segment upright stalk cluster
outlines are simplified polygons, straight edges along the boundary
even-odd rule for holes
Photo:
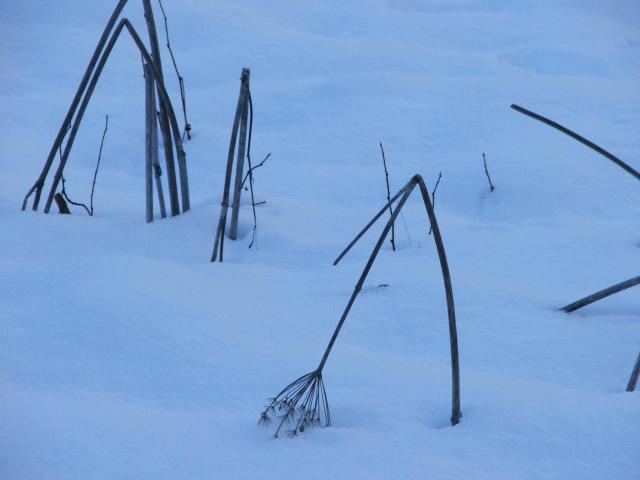
[[[190,209],[189,189],[185,154],[174,110],[164,84],[160,54],[152,8],[149,0],[142,0],[151,48],[150,54],[133,26],[127,18],[123,18],[116,24],[128,0],[119,0],[100,38],[53,144],[40,175],[23,200],[22,210],[26,209],[30,196],[34,195],[32,206],[33,211],[38,209],[41,195],[55,158],[56,151],[62,150],[58,167],[55,170],[43,212],[49,213],[80,125],[106,63],[123,30],[127,31],[142,55],[146,80],[156,87],[159,109],[158,118],[163,139],[171,213],[177,215]],[[146,107],[146,131],[147,157],[151,158],[156,150],[152,143],[157,141],[157,131],[154,136],[150,118],[156,110],[155,100],[148,91],[152,89],[147,82]],[[176,152],[180,182],[180,199],[179,201],[174,156],[174,147]],[[152,160],[151,164],[156,176],[157,184],[161,173],[158,162]],[[149,222],[149,181],[150,173],[147,167],[147,219]],[[164,200],[161,189],[157,188],[162,211]]]

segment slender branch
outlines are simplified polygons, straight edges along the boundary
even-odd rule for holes
[[[433,190],[431,194],[432,204],[432,205],[435,210],[435,195],[439,184],[442,177],[442,172],[440,172],[437,180]],[[431,235],[433,227],[433,225],[430,225],[430,229],[428,233],[430,235]]]
[[[66,200],[69,203],[75,206],[81,207],[86,210],[90,217],[92,214],[89,208],[84,204],[80,202],[76,202],[70,199],[66,191],[65,184],[65,179],[62,175],[62,188],[61,193],[57,193],[54,196],[54,200],[56,196],[60,196]],[[55,199],[57,204],[60,209],[60,203],[59,199]],[[66,213],[65,211],[60,213]]]
[[[249,88],[247,88],[247,97],[249,112],[249,122],[247,146],[247,150],[246,154],[248,163],[248,168],[249,184],[253,217],[254,223],[252,234],[252,240],[248,248],[250,249],[255,243],[257,250],[257,221],[256,208],[253,184],[254,182],[252,170],[253,171],[250,154],[252,134],[253,124],[253,107],[251,94]],[[242,189],[243,181],[240,188]]]
[[[568,305],[564,306],[561,310],[569,313],[614,294],[640,284],[640,276],[637,276],[597,292],[581,299]]]
[[[492,182],[491,178],[488,171],[486,159],[484,151],[482,154],[484,166],[484,170],[488,180],[490,187],[490,191],[493,192],[495,188],[495,187]]]
[[[640,181],[640,172],[639,172],[609,152],[583,137],[563,126],[547,118],[512,103],[511,108],[521,113],[548,125],[562,132],[599,153],[626,171]]]
[[[98,171],[100,165],[102,152],[105,138],[108,128],[108,118],[109,120],[108,113],[105,118],[105,126],[102,137],[99,152],[98,158],[93,178],[91,193],[90,198],[90,215],[93,216],[94,210],[93,201],[94,193]]]
[[[64,214],[69,214],[71,213],[65,201],[66,200],[72,205],[81,207],[85,209],[90,216],[91,214],[89,208],[84,204],[79,202],[75,202],[70,199],[66,191],[65,184],[65,180],[64,176],[61,177],[62,183],[62,189],[60,193],[55,193],[54,199],[59,209],[59,213]],[[59,149],[59,155],[61,161],[62,159],[62,152],[60,147]]]
[[[166,41],[166,46],[170,54],[176,75],[178,79],[179,83],[181,98],[183,113],[185,125],[184,129],[189,141],[191,138],[190,134],[191,126],[187,119],[186,104],[186,99],[184,83],[184,79],[181,75],[177,66],[173,51],[171,47],[168,26],[168,20],[161,0],[158,0],[161,11],[164,18]]]
[[[244,185],[249,177],[250,174],[253,174],[253,170],[254,171],[260,167],[262,167],[271,155],[271,153],[268,153],[266,157],[258,164],[250,168],[249,169],[245,175],[245,176],[242,183],[242,187],[244,187]],[[263,203],[265,202],[261,202],[259,203]]]
[[[393,216],[393,210],[392,206],[390,202],[390,191],[389,176],[387,167],[385,154],[382,142],[379,143],[380,147],[382,156],[385,175],[387,194],[387,200],[389,203],[389,210],[390,216]],[[391,235],[390,242],[392,246],[392,250],[396,252],[395,237],[395,226],[396,225],[392,224],[391,229]]]

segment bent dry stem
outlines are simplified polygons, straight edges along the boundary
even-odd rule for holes
[[[640,284],[640,276],[637,276],[609,287],[587,296],[570,304],[565,306],[560,309],[568,313],[570,313],[588,305],[598,301],[619,292]]]
[[[640,181],[640,173],[620,159],[604,149],[580,135],[561,125],[556,122],[517,105],[512,103],[511,108],[518,112],[544,123],[564,133],[597,152],[617,165],[631,175]]]
[[[269,402],[261,414],[259,423],[268,424],[274,416],[279,422],[275,435],[277,437],[285,424],[293,425],[288,434],[295,436],[309,426],[330,426],[330,413],[322,376],[322,372],[338,336],[357,297],[394,222],[414,189],[418,186],[431,224],[440,261],[447,303],[450,339],[452,375],[452,412],[450,420],[452,425],[456,425],[462,416],[460,405],[460,386],[457,331],[452,286],[444,247],[428,190],[421,176],[416,174],[373,218],[338,257],[334,262],[335,266],[368,230],[387,210],[390,204],[398,200],[396,207],[381,233],[338,323],[316,370],[297,379],[288,385]]]
[[[53,163],[56,152],[60,147],[71,124],[72,119],[81,100],[96,64],[105,45],[114,27],[116,22],[128,0],[120,0],[116,6],[111,16],[106,25],[80,82],[70,106],[53,143],[42,170],[37,180],[25,196],[22,206],[22,210],[25,210],[30,196],[35,193],[32,209],[37,212],[40,199],[46,178]]]

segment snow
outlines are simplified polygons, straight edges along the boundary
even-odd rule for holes
[[[129,38],[122,37],[100,81],[66,169],[71,198],[88,199],[105,113],[110,119],[95,198],[96,216],[65,216],[19,211],[23,196],[37,176],[114,2],[0,2],[0,159],[0,479],[323,478],[634,479],[640,475],[640,401],[624,389],[640,346],[639,290],[632,288],[568,316],[556,309],[587,294],[638,274],[638,183],[630,175],[570,138],[507,108],[513,102],[561,122],[639,168],[640,76],[640,9],[637,2],[456,0],[214,2],[165,0],[174,51],[185,81],[193,139],[186,146],[193,209],[186,215],[144,224],[144,98],[140,58]],[[463,418],[457,427],[449,427],[451,385],[446,309],[438,261],[423,207],[412,197],[396,229],[399,251],[386,244],[350,314],[323,373],[334,425],[306,431],[295,440],[271,438],[273,429],[256,426],[266,399],[316,366],[382,226],[378,225],[336,268],[331,261],[386,200],[379,141],[384,143],[394,191],[419,172],[431,187],[442,171],[435,205],[451,268],[458,320]],[[221,194],[229,135],[242,66],[250,66],[255,118],[253,161],[273,155],[256,174],[258,209],[258,249],[248,249],[252,226],[247,194],[241,213],[241,240],[225,242],[225,263],[209,264]],[[124,10],[145,39],[141,2],[134,0]],[[167,52],[163,51],[168,88],[179,112],[179,93]],[[496,190],[490,194],[482,163],[484,151]]]

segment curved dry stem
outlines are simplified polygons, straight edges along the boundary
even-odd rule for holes
[[[568,313],[569,313],[614,294],[634,286],[640,284],[640,276],[637,276],[599,291],[565,306],[560,309]]]
[[[578,141],[588,147],[599,153],[626,171],[640,181],[640,173],[617,157],[599,146],[567,128],[543,116],[528,110],[515,104],[511,104],[511,108],[521,113],[548,125],[562,132]]]
[[[246,156],[248,167],[247,175],[249,179],[249,185],[253,218],[254,224],[252,234],[252,240],[248,248],[250,248],[255,244],[257,250],[257,219],[255,198],[254,191],[254,183],[253,172],[254,168],[251,161],[251,145],[253,125],[253,107],[250,89],[247,94],[248,101],[249,121]],[[239,188],[241,191],[244,184],[244,178]]]
[[[420,175],[414,175],[410,180],[374,217],[354,239],[335,261],[334,265],[338,263],[373,224],[377,221],[392,202],[402,195],[392,217],[388,220],[350,299],[322,359],[319,369],[322,369],[344,322],[384,241],[393,223],[416,185],[419,187],[432,229],[440,262],[446,296],[449,326],[452,375],[452,412],[450,421],[453,426],[461,419],[460,393],[459,359],[455,310],[452,285],[444,246],[428,189]]]
[[[430,201],[428,190],[421,176],[416,175],[425,206],[433,231],[433,235],[439,257],[445,290],[447,306],[450,340],[451,369],[452,377],[452,412],[450,421],[453,426],[459,423],[461,416],[459,360],[456,318],[452,284],[443,241],[441,235],[433,206]]]
[[[72,102],[55,139],[40,175],[23,200],[22,210],[26,209],[28,198],[36,191],[32,208],[35,212],[37,210],[41,194],[45,181],[58,149],[59,149],[68,130],[76,110],[88,83],[97,61],[117,20],[128,0],[120,0],[116,6],[100,38],[83,76],[74,96]]]
[[[295,428],[289,433],[294,436],[303,431],[307,423],[312,424],[318,418],[315,407],[322,398],[325,403],[328,419],[328,405],[321,378],[322,372],[330,353],[352,307],[392,226],[415,187],[419,186],[428,217],[433,229],[433,235],[439,257],[445,289],[449,324],[452,374],[452,412],[450,420],[452,425],[456,425],[461,419],[459,361],[456,321],[452,285],[443,242],[428,190],[421,176],[416,174],[373,218],[341,254],[334,264],[338,262],[388,208],[389,204],[400,198],[397,206],[385,225],[336,327],[328,345],[316,370],[296,380],[283,389],[267,406],[261,415],[260,423],[267,423],[276,412],[281,420],[275,435],[276,437],[285,423],[295,421]],[[300,408],[296,410],[298,403],[303,398]]]

